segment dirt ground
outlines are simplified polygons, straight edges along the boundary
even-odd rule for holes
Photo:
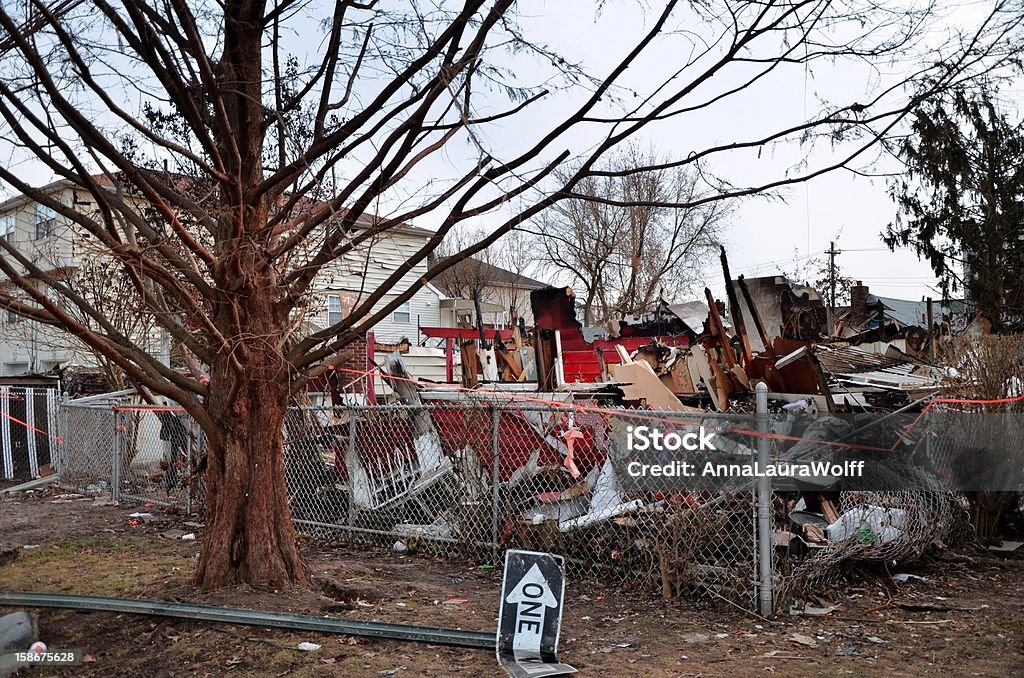
[[[775,674],[785,676],[919,676],[923,675],[1024,676],[1024,560],[975,551],[968,554],[951,554],[902,570],[927,578],[900,584],[871,571],[849,576],[849,581],[822,588],[821,596],[838,609],[824,616],[784,615],[769,621],[735,609],[686,600],[668,601],[594,581],[568,580],[560,655],[584,676],[737,676]],[[214,605],[299,612],[493,632],[496,625],[500,571],[471,562],[441,561],[421,555],[401,555],[373,548],[338,547],[312,538],[304,539],[304,554],[319,585],[310,589],[270,592],[239,587],[201,595],[188,583],[200,543],[160,537],[171,530],[203,533],[197,523],[136,506],[109,507],[89,499],[59,498],[59,490],[2,497],[0,501],[0,545],[18,546],[18,558],[0,566],[1,590],[63,592],[186,601]],[[40,636],[52,648],[83,648],[88,662],[74,669],[34,669],[26,675],[158,676],[480,676],[501,675],[492,652],[233,626],[219,626],[125,615],[40,610]],[[127,515],[138,510],[159,514],[156,522],[130,526]],[[302,652],[295,648],[303,640],[321,645],[318,651]],[[899,605],[934,609],[913,611]]]

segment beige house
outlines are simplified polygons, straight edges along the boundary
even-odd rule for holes
[[[533,326],[533,317],[530,301],[530,291],[548,286],[547,284],[487,262],[471,257],[460,262],[438,275],[435,279],[438,289],[449,298],[443,304],[450,314],[447,322],[452,326],[475,326],[475,295],[479,295],[484,325],[497,328],[510,328],[522,317],[526,326]]]
[[[21,195],[0,203],[0,236],[49,272],[58,271],[77,285],[96,280],[96,290],[76,290],[101,297],[115,292],[120,277],[116,266],[103,266],[104,256],[88,235],[48,208]],[[403,225],[376,236],[324,269],[314,282],[307,319],[312,330],[324,328],[344,317],[362,298],[379,288],[408,256],[426,244],[432,233],[412,226]],[[95,359],[87,349],[67,334],[0,310],[0,376],[47,372],[61,363],[95,365]],[[439,326],[442,322],[441,301],[445,296],[432,286],[426,286],[373,327],[377,342],[397,342],[404,337],[417,344],[420,326]],[[122,312],[136,339],[147,351],[156,354],[167,351],[167,342],[144,314],[112,299],[105,299],[112,312]],[[84,211],[96,210],[90,194],[64,181],[58,181],[43,188],[56,200]],[[373,308],[382,308],[427,271],[425,261],[411,269],[394,289]],[[0,274],[0,286],[11,287],[4,276]]]

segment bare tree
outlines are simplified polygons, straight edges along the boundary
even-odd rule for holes
[[[530,292],[534,287],[526,284],[526,280],[533,271],[537,262],[537,243],[531,234],[519,228],[513,228],[495,245],[498,249],[495,259],[497,265],[507,270],[512,274],[500,301],[506,308],[510,322],[515,323],[529,315],[532,319],[532,309],[530,309]]]
[[[530,288],[522,282],[535,259],[530,235],[515,228],[498,241],[474,255],[459,261],[439,274],[435,281],[446,294],[470,300],[476,304],[476,325],[482,327],[483,320],[480,311],[480,304],[485,302],[502,305],[508,323],[515,323],[528,308]],[[478,228],[451,233],[433,254],[435,260],[457,256],[487,235]]]
[[[324,7],[298,0],[146,3],[139,0],[86,0],[58,12],[44,0],[0,6],[1,182],[52,210],[108,250],[160,326],[210,370],[209,384],[169,368],[108,322],[75,288],[53,277],[6,241],[0,241],[0,270],[26,297],[0,292],[0,306],[44,324],[61,327],[114,362],[139,384],[182,404],[208,435],[206,532],[194,578],[206,589],[238,581],[277,588],[306,578],[289,515],[281,430],[288,402],[336,351],[355,340],[446,268],[489,247],[508,231],[565,200],[582,199],[607,207],[650,206],[690,209],[795,183],[863,160],[925,97],[999,64],[1022,17],[997,1],[979,24],[938,45],[929,7],[891,7],[869,0],[664,2],[605,74],[591,74],[523,34],[513,0],[467,0],[463,4],[339,0]],[[860,64],[906,64],[899,82],[876,80],[871,91],[823,105],[803,119],[694,148],[682,159],[624,169],[600,165],[603,158],[653,125],[712,110],[791,65],[804,69],[847,59]],[[784,142],[817,140],[834,143],[817,161],[767,181],[657,202],[608,195],[589,186],[630,175],[689,166],[699,172],[715,158]],[[388,230],[428,214],[437,232],[338,323],[292,341],[301,321],[295,316],[324,270]],[[487,218],[492,227],[482,240],[443,259],[408,287],[398,286],[456,226]],[[92,197],[99,213],[86,214],[26,182],[21,163],[30,160]],[[629,82],[630,71],[664,41],[680,57],[654,85],[639,91]],[[505,148],[492,147],[487,132],[548,101],[560,102]],[[569,137],[586,130],[593,136],[572,166]],[[95,324],[87,327],[66,309],[77,308]],[[319,30],[321,49],[307,49]],[[157,228],[145,213],[149,209],[161,218]]]
[[[632,145],[610,161],[612,175],[582,181],[575,191],[582,197],[557,204],[536,219],[547,261],[583,288],[585,324],[648,311],[661,299],[679,301],[692,291],[693,283],[699,279],[705,257],[713,254],[718,246],[718,236],[730,213],[732,204],[726,200],[700,202],[711,193],[695,171],[683,166],[636,172],[632,169],[661,164],[657,155]],[[674,206],[693,203],[692,207]]]

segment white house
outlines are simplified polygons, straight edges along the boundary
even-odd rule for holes
[[[324,328],[340,319],[368,294],[378,289],[407,257],[425,245],[432,232],[403,224],[376,236],[321,271],[314,283],[308,320],[314,329]],[[23,196],[17,196],[0,203],[0,237],[12,243],[36,263],[43,262],[47,271],[59,270],[71,274],[93,264],[101,254],[88,236],[51,210]],[[0,312],[0,376],[46,372],[61,363],[94,364],[96,360],[89,351],[69,335],[5,312]],[[375,341],[396,343],[406,337],[415,345],[419,339],[419,326],[442,326],[440,303],[445,296],[429,284],[374,326]],[[52,196],[63,203],[84,210],[95,210],[90,195],[66,181],[58,181],[43,188]],[[373,309],[380,309],[427,271],[425,260],[412,268],[392,290]],[[160,333],[142,323],[140,327],[143,348],[154,353],[161,351]],[[0,288],[11,286],[0,273]]]

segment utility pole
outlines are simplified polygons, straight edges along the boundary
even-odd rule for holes
[[[829,303],[830,309],[834,311],[836,304],[836,267],[835,258],[837,254],[841,253],[835,246],[835,242],[831,240],[829,250],[825,251],[829,256],[829,276],[830,296]]]

